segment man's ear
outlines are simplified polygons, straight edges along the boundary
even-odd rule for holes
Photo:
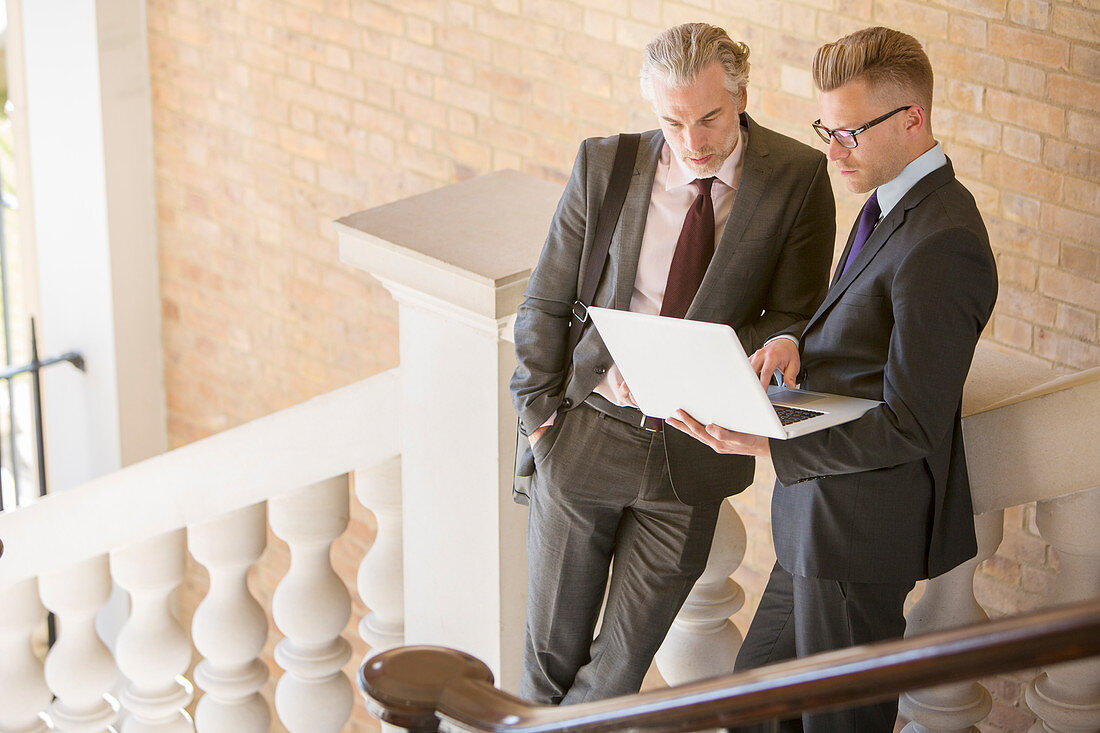
[[[737,108],[738,114],[744,113],[747,107],[747,87],[741,87],[738,95]]]
[[[928,120],[926,112],[922,106],[916,105],[911,105],[904,113],[904,122],[906,133],[912,135],[924,132],[928,126]]]

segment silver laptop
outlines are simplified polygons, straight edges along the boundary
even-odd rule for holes
[[[665,419],[682,409],[704,424],[716,424],[731,430],[781,439],[792,438],[856,419],[881,402],[774,386],[765,391],[733,329],[726,325],[590,307],[589,314],[644,415]]]

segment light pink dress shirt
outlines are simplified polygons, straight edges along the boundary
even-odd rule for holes
[[[659,314],[674,252],[686,215],[698,192],[692,182],[698,177],[672,151],[667,142],[663,146],[657,168],[639,256],[639,261],[629,311],[649,314]],[[711,187],[715,221],[715,248],[720,240],[735,198],[743,167],[743,152],[747,143],[747,131],[742,126],[738,145],[715,175],[717,179]],[[625,407],[627,403],[616,395],[612,380],[621,381],[620,371],[613,364],[594,391],[615,404]]]

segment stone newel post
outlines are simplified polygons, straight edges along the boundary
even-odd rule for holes
[[[518,681],[526,582],[524,543],[526,511],[512,502],[510,490],[516,423],[506,385],[515,365],[510,324],[546,235],[561,187],[515,171],[502,171],[346,217],[337,222],[341,260],[375,275],[397,300],[400,335],[402,480],[405,587],[405,643],[455,646],[486,661],[505,690],[514,689]]]

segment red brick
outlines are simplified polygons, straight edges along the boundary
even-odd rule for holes
[[[1049,78],[1048,99],[1072,107],[1076,107],[1096,113],[1100,111],[1100,83],[1083,78],[1064,74],[1051,74]]]
[[[1096,243],[1100,232],[1100,220],[1097,216],[1058,206],[1047,204],[1043,207],[1042,222],[1044,229],[1054,234],[1070,238],[1082,243]]]
[[[1034,290],[1038,276],[1038,265],[1033,261],[1018,256],[1002,253],[997,258],[998,275],[1000,282],[1015,284],[1026,290]]]
[[[1057,35],[1077,39],[1094,45],[1100,36],[1100,16],[1094,8],[1088,9],[1082,9],[1060,4],[1055,6],[1053,13],[1052,28]]]
[[[1095,248],[1095,244],[1083,246],[1068,242],[1063,242],[1061,252],[1060,268],[1067,272],[1087,279],[1094,280],[1100,277],[1100,252]]]
[[[1069,60],[1070,43],[1058,37],[1001,24],[993,24],[990,28],[990,51],[1008,58],[1014,58],[1033,62],[1042,66],[1054,68],[1067,68]]]
[[[443,50],[452,52],[487,63],[491,61],[492,52],[490,39],[484,36],[465,29],[442,26],[437,31],[436,45]]]
[[[1092,150],[1085,146],[1067,141],[1049,139],[1044,142],[1042,162],[1048,167],[1078,176],[1096,178],[1100,177],[1100,152]]]
[[[1000,56],[981,52],[942,42],[932,42],[926,48],[934,70],[941,76],[952,76],[994,86],[1002,85],[1005,76],[1006,60]]]
[[[1067,367],[1073,370],[1085,370],[1100,366],[1100,348],[1093,343],[1086,342],[1072,336],[1040,328],[1036,330],[1035,347],[1036,355],[1048,359],[1057,365]]]
[[[1070,140],[1077,141],[1093,147],[1100,145],[1100,115],[1093,113],[1083,113],[1072,110],[1068,112],[1067,134]]]
[[[1026,64],[1009,62],[1007,69],[1007,88],[1036,97],[1042,97],[1046,90],[1046,72],[1041,69]]]
[[[1097,314],[1065,304],[1061,304],[1058,309],[1057,328],[1073,337],[1087,342],[1097,340]]]
[[[983,172],[984,178],[1007,188],[1020,191],[1047,200],[1056,200],[1062,190],[1062,177],[1044,168],[1001,155],[991,154],[986,156]]]
[[[1049,298],[1037,293],[1024,290],[1010,284],[1003,284],[998,293],[997,313],[1013,315],[1037,325],[1053,327],[1056,321],[1058,304]]]
[[[979,49],[985,49],[988,42],[988,33],[986,21],[959,14],[951,14],[949,20],[949,37],[952,42]]]
[[[1065,121],[1065,112],[1060,108],[1012,93],[992,89],[987,92],[986,99],[988,112],[994,119],[1043,132],[1059,135],[1063,132]]]
[[[1050,3],[1046,0],[1008,0],[1008,19],[1014,23],[1038,30],[1044,30],[1049,27],[1051,14],[1050,9]]]
[[[1033,326],[1026,321],[1003,315],[995,315],[992,324],[993,337],[997,342],[1029,353],[1033,347]]]
[[[1035,227],[1039,225],[1040,220],[1041,202],[1033,198],[1010,192],[1003,192],[1000,198],[1001,212],[1008,220],[1022,225]]]
[[[909,32],[923,38],[947,39],[948,12],[931,7],[926,3],[916,3],[903,0],[880,0],[875,5],[875,19],[883,24],[904,28]],[[961,2],[982,5],[987,4],[982,0],[958,0]]]
[[[1100,75],[1100,49],[1086,44],[1075,44],[1072,49],[1071,54],[1071,67],[1074,72],[1089,77],[1095,78]]]

